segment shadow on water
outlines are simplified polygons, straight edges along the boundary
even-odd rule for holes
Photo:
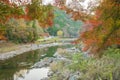
[[[46,74],[42,76],[47,77],[47,73],[44,72],[47,71],[48,73],[49,68],[45,68],[37,69],[33,68],[35,69],[30,69],[31,65],[32,66],[37,62],[38,62],[43,58],[48,57],[52,57],[55,52],[56,52],[57,48],[64,47],[68,47],[68,45],[64,46],[60,46],[48,47],[46,48],[33,51],[27,52],[18,56],[16,56],[12,58],[2,61],[0,61],[0,80],[40,80],[41,79],[40,77],[40,73],[44,73]],[[25,79],[24,78],[25,75],[28,77],[34,76],[34,79],[25,78]],[[35,75],[37,78],[39,75],[39,79],[35,79]],[[26,74],[30,73],[29,74],[29,75]],[[31,74],[32,73],[34,74]]]

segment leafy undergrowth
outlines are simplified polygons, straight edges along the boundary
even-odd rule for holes
[[[66,64],[66,62],[64,61],[61,62],[60,60],[59,62],[52,64],[54,65],[51,65],[53,72],[57,71],[57,73],[56,73],[52,76],[50,80],[56,80],[54,79],[60,80],[61,78],[65,80],[66,80],[70,79],[71,75],[70,77],[71,73],[73,76],[75,72],[80,72],[80,74],[76,76],[78,77],[75,79],[74,77],[74,80],[120,80],[120,49],[113,48],[109,48],[109,49],[105,51],[103,56],[102,57],[98,59],[99,58],[95,58],[87,57],[85,54],[81,53],[72,54],[72,59],[70,60],[72,60],[71,64]],[[58,73],[60,74],[57,74]]]

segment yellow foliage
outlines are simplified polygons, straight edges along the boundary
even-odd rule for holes
[[[63,32],[64,31],[61,30],[57,31],[57,36],[61,36],[59,37],[63,36]]]

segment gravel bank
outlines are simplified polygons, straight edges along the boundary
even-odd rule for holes
[[[3,60],[8,59],[17,55],[23,54],[23,53],[34,50],[43,48],[48,47],[55,46],[64,45],[71,44],[69,43],[51,43],[49,44],[30,44],[22,45],[20,49],[8,52],[4,53],[1,53],[0,56],[0,60]]]

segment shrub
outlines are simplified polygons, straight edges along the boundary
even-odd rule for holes
[[[105,54],[101,57],[103,58],[98,59],[90,58],[86,58],[81,54],[75,54],[73,57],[73,61],[72,65],[69,66],[71,67],[68,67],[74,71],[80,71],[81,73],[80,80],[119,80],[120,78],[120,61],[119,63],[120,59],[120,49],[109,48],[109,49],[104,52]]]
[[[68,77],[70,73],[70,70],[68,70],[67,66],[65,62],[66,61],[60,61],[60,60],[56,62],[52,62],[50,65],[51,70],[55,73],[51,74],[53,75],[49,77],[49,80],[67,80]]]
[[[18,20],[14,19],[10,19],[6,25],[6,30],[8,39],[14,42],[19,43],[23,43],[32,42],[36,40],[36,38],[37,40],[40,34],[40,32],[43,32],[41,27],[38,25],[36,20],[34,21],[27,22],[23,19],[16,19]]]
[[[120,61],[119,63],[120,59],[120,49],[116,48],[108,48],[104,53],[104,54],[101,58],[97,58],[87,57],[86,54],[81,53],[77,53],[70,56],[72,57],[70,58],[72,62],[70,63],[72,64],[65,62],[63,62],[59,61],[51,63],[50,67],[53,72],[55,72],[50,78],[50,80],[64,80],[62,79],[67,80],[71,77],[71,73],[73,76],[75,72],[80,72],[79,79],[77,80],[119,80],[120,78]]]
[[[53,72],[55,72],[61,69],[61,71],[64,65],[64,62],[62,61],[56,61],[58,62],[54,62],[50,64],[50,67]]]

